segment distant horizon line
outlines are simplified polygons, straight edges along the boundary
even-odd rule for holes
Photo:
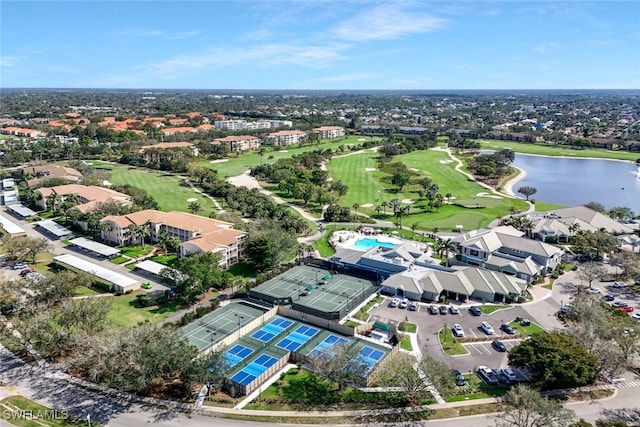
[[[0,87],[0,91],[5,90],[27,90],[70,91],[86,90],[95,91],[204,91],[237,92],[265,92],[269,91],[274,92],[503,92],[526,91],[524,92],[539,91],[545,92],[554,91],[569,91],[573,92],[580,91],[586,92],[605,91],[640,91],[640,88],[600,88],[596,89],[590,88],[548,88],[524,89],[520,88],[502,89],[490,89],[486,88],[478,89],[469,88],[463,89],[455,89],[453,88],[445,89],[356,89],[277,89],[273,88],[269,89],[260,89],[256,88],[250,89],[234,88],[236,89],[210,88],[157,88],[145,87],[135,88],[113,87],[109,88],[91,87],[22,87],[18,86],[12,87]]]

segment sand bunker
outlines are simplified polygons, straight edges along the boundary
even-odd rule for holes
[[[373,204],[371,203],[364,203],[366,204],[362,204],[361,207],[366,208],[367,208],[373,207]]]
[[[361,142],[366,141],[366,138],[358,138],[358,141]]]
[[[213,164],[217,163],[221,163],[229,161],[229,159],[216,159],[218,160],[213,160],[209,162]]]
[[[453,162],[453,160],[449,159],[447,160],[440,160],[439,162],[442,164],[448,164]]]
[[[185,201],[189,202],[189,203],[198,201],[198,198],[189,198]]]
[[[280,153],[286,153],[289,151],[287,150],[279,150]]]
[[[375,171],[376,169],[377,168],[372,168],[368,167],[364,169],[367,172]]]
[[[408,170],[415,171],[419,171],[419,169],[415,168],[411,168]]]
[[[404,204],[412,204],[415,202],[411,199],[403,199],[400,201]]]
[[[480,192],[475,195],[478,197],[486,197],[491,198],[500,199],[503,197],[496,195],[490,194],[486,192]]]

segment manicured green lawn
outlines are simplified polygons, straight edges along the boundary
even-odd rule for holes
[[[116,265],[122,264],[130,260],[131,259],[123,256],[116,256],[118,257],[111,258],[110,261],[111,263],[118,264]]]
[[[408,351],[413,351],[413,349],[409,336],[404,335],[402,336],[401,337],[401,343],[400,341],[401,347],[402,349]]]
[[[545,330],[536,324],[532,322],[529,326],[521,326],[519,322],[513,321],[509,323],[521,336],[525,337],[533,335],[535,333],[541,332],[545,332]]]
[[[2,419],[14,425],[24,427],[52,427],[77,426],[82,427],[90,425],[84,420],[76,420],[66,413],[61,411],[55,411],[22,396],[11,396],[0,401],[0,413],[3,414]],[[91,423],[91,425],[100,427],[98,424]],[[15,418],[12,417],[12,413]]]
[[[143,293],[142,291],[135,291],[133,293],[119,296],[109,297],[104,297],[105,303],[111,302],[111,309],[107,314],[107,319],[117,325],[124,327],[131,327],[143,322],[148,321],[152,323],[156,323],[180,311],[182,308],[174,304],[170,304],[160,307],[136,308],[134,304],[136,299],[136,295]]]
[[[88,288],[84,286],[77,286],[74,290],[74,296],[91,296],[100,293],[92,289]]]
[[[416,333],[417,331],[417,326],[415,323],[407,322],[401,322],[398,328],[399,330],[410,333]]]
[[[483,305],[479,306],[480,310],[483,314],[490,314],[496,311],[509,308],[511,307],[507,305],[504,305],[486,304],[488,305]]]
[[[121,249],[121,254],[127,256],[131,258],[135,258],[145,254],[147,254],[152,250],[152,246],[145,245],[144,247],[140,246],[125,247]]]
[[[496,397],[504,395],[510,388],[508,385],[490,385],[483,381],[475,374],[463,374],[469,386],[467,387],[457,389],[457,395],[444,399],[448,402],[454,402],[487,398]]]
[[[476,140],[481,143],[483,149],[497,149],[508,148],[518,153],[555,156],[578,157],[590,157],[610,159],[616,159],[634,161],[640,157],[638,153],[634,153],[623,151],[615,151],[603,149],[572,149],[568,147],[551,145],[543,145],[527,143],[521,143],[498,140],[483,140]]]
[[[382,303],[384,300],[383,296],[377,295],[357,312],[354,316],[357,319],[363,321],[367,321],[370,316],[369,311],[374,305]]]
[[[466,230],[484,227],[497,218],[509,214],[511,206],[518,210],[525,210],[527,206],[524,201],[507,197],[484,197],[478,193],[491,193],[487,189],[472,181],[462,174],[454,170],[455,163],[450,163],[447,153],[433,150],[422,150],[394,157],[393,162],[402,162],[413,172],[418,174],[412,178],[416,180],[422,177],[429,177],[438,185],[440,193],[444,195],[449,193],[453,196],[452,203],[463,205],[463,207],[452,204],[442,206],[438,211],[424,212],[428,204],[428,200],[419,200],[419,185],[406,185],[399,194],[394,186],[385,183],[380,180],[388,175],[378,170],[378,165],[375,159],[379,154],[370,152],[332,159],[327,166],[333,179],[342,181],[349,187],[349,191],[341,200],[341,206],[352,206],[355,202],[360,206],[359,211],[374,216],[376,207],[395,198],[412,200],[410,215],[403,219],[403,225],[416,225],[418,229],[429,230],[436,228],[442,231],[454,229],[459,223]],[[393,221],[391,209],[386,207],[386,219]]]
[[[328,225],[325,230],[322,237],[313,243],[312,246],[319,252],[320,256],[325,257],[329,257],[335,254],[335,250],[333,248],[329,243],[329,238],[334,231],[341,230],[354,230],[358,227],[351,226]]]
[[[110,181],[115,185],[121,185],[128,184],[143,189],[157,201],[161,211],[176,211],[189,212],[187,199],[196,198],[203,208],[201,215],[206,216],[213,211],[217,211],[211,200],[201,194],[195,192],[189,187],[180,186],[181,179],[173,175],[125,165],[105,163],[93,161],[94,166],[107,168],[111,170],[111,176]]]
[[[211,161],[204,161],[198,162],[203,166],[217,171],[218,175],[225,178],[239,175],[256,165],[263,163],[270,163],[282,158],[288,158],[293,155],[315,150],[320,149],[322,150],[331,149],[335,152],[340,145],[351,146],[356,146],[362,144],[365,140],[369,141],[370,137],[354,136],[351,136],[329,141],[318,144],[308,145],[301,147],[271,147],[265,146],[266,151],[261,159],[256,151],[244,154],[235,158],[229,158],[226,162],[211,163]],[[372,138],[375,140],[380,138]]]
[[[439,333],[439,339],[443,349],[446,354],[450,356],[459,355],[464,355],[469,353],[465,347],[453,336],[451,331],[448,327],[446,328],[442,328]]]

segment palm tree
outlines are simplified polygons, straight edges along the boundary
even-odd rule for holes
[[[356,212],[357,213],[360,206],[358,203],[354,203],[352,206],[353,208]]]
[[[109,232],[113,231],[113,228],[109,223],[105,222],[100,222],[99,227],[100,232],[101,230],[101,238],[106,241],[105,237],[105,233],[109,233]]]
[[[457,246],[455,242],[450,238],[445,239],[447,240],[441,240],[443,239],[438,240],[435,250],[436,253],[442,257],[444,256],[446,259],[446,266],[449,267],[449,253],[455,253]]]
[[[263,147],[259,148],[257,152],[260,156],[261,162],[261,166],[263,163],[263,158],[266,151]]]
[[[387,216],[386,215],[386,208],[390,205],[385,201],[384,200],[381,204],[381,205],[383,211],[383,215]]]
[[[520,228],[524,231],[527,236],[527,237],[531,237],[531,231],[532,231],[534,227],[534,223],[528,218],[525,217],[520,220]]]
[[[380,216],[380,211],[381,213],[382,207],[380,206],[376,206],[375,210],[378,216]]]
[[[202,207],[201,203],[197,201],[193,201],[188,204],[188,210],[193,214],[197,214],[202,211]]]
[[[57,203],[59,199],[60,199],[58,194],[54,192],[53,192],[48,196],[47,197],[46,201],[46,205],[51,211],[55,211],[57,207]]]
[[[572,238],[581,228],[580,224],[576,222],[575,222],[570,225],[569,224],[568,230],[571,234]]]
[[[171,236],[168,232],[164,231],[158,236],[158,243],[160,247],[161,247],[166,259],[167,253],[167,249],[169,241],[171,237]]]

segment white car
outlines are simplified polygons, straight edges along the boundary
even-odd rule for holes
[[[450,307],[449,305],[449,310],[450,314],[459,314],[459,309],[455,306],[451,305]]]
[[[633,314],[632,313],[631,317],[637,320],[640,320],[640,312],[637,312]]]
[[[398,306],[400,302],[400,300],[396,298],[394,298],[390,301],[389,306],[390,307],[394,308]]]
[[[463,329],[460,324],[454,324],[452,328],[452,332],[454,336],[459,337],[464,337],[465,335]]]
[[[410,311],[417,311],[418,309],[418,303],[416,302],[411,302],[408,307]]]
[[[626,287],[626,284],[624,282],[616,281],[613,285],[614,288],[622,288]]]
[[[480,328],[485,334],[489,335],[493,335],[495,333],[494,330],[491,325],[487,322],[483,322],[480,324]]]
[[[601,293],[601,292],[600,288],[594,287],[596,288],[589,288],[587,292],[591,294],[597,294]]]
[[[404,300],[401,300],[398,306],[398,307],[402,309],[406,309],[408,307],[409,303],[410,302],[406,299],[402,299]]]

